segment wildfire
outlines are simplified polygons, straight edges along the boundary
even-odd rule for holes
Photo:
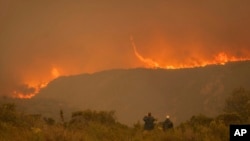
[[[202,56],[197,56],[191,57],[182,61],[178,60],[177,62],[175,56],[171,58],[175,58],[175,60],[168,60],[168,62],[162,62],[162,60],[159,61],[160,58],[155,59],[144,57],[138,50],[132,36],[131,37],[131,42],[135,56],[143,63],[145,64],[145,67],[152,68],[174,69],[201,67],[203,67],[208,65],[217,64],[223,65],[228,62],[243,61],[250,60],[250,58],[249,54],[245,55],[249,57],[241,57],[235,56],[226,52],[219,52],[213,56],[212,55],[211,59],[206,58],[206,59],[202,58]],[[45,88],[50,81],[62,75],[63,74],[75,74],[71,72],[73,71],[65,71],[65,67],[63,72],[62,70],[56,67],[52,67],[50,73],[51,74],[40,76],[40,79],[35,80],[36,77],[27,78],[25,77],[24,81],[21,85],[16,87],[12,92],[12,97],[16,98],[25,99],[29,99],[33,97],[38,93],[39,93],[41,89]]]
[[[12,94],[12,97],[15,98],[25,99],[29,99],[36,95],[42,88],[46,87],[49,82],[50,81],[60,76],[60,74],[57,68],[53,67],[51,71],[51,79],[48,80],[43,82],[29,81],[25,83],[24,84],[25,87],[21,90],[14,90]]]
[[[23,93],[25,92],[20,92],[16,90],[14,91],[12,97],[16,98],[25,99],[29,99],[36,95],[40,90],[41,89],[47,86],[48,82],[42,82],[44,83],[37,84],[33,84],[33,85],[29,83],[26,84],[29,89],[33,89],[32,90],[31,92]]]
[[[141,55],[138,51],[136,46],[133,40],[133,38],[131,35],[131,41],[135,56],[142,62],[147,66],[144,67],[155,68],[172,69],[190,68],[201,67],[208,66],[206,65],[211,65],[215,64],[224,65],[228,62],[245,61],[250,60],[250,57],[236,57],[228,54],[224,52],[220,52],[215,55],[214,56],[211,60],[203,60],[201,59],[197,60],[187,61],[183,63],[166,64],[162,64],[150,58],[146,58]]]
[[[160,67],[160,65],[156,62],[149,58],[145,58],[141,55],[139,54],[136,47],[134,41],[133,43],[133,39],[131,36],[131,40],[134,52],[138,59],[140,60],[146,64],[151,67]]]

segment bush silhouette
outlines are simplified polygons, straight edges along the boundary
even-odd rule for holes
[[[74,124],[77,123],[77,124],[81,123],[86,125],[90,122],[97,122],[103,124],[113,124],[117,121],[116,120],[114,116],[115,112],[113,111],[108,111],[110,112],[104,111],[98,111],[100,112],[89,110],[84,110],[86,111],[81,111],[73,112],[72,115],[70,122],[70,124]]]
[[[244,123],[250,122],[250,118],[249,120],[250,114],[250,92],[245,90],[244,88],[237,88],[239,89],[235,89],[233,92],[226,100],[224,111],[228,117],[234,118],[236,120],[236,119],[235,118],[241,118],[236,121],[239,122]],[[233,121],[233,122],[237,122],[235,121]]]

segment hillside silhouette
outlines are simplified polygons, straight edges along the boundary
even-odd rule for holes
[[[243,87],[248,88],[250,83],[250,64],[249,60],[244,62],[227,63],[226,65],[213,65],[204,67],[172,70],[160,69],[148,69],[144,68],[108,70],[91,74],[84,74],[60,77],[49,83],[47,87],[41,90],[32,100],[28,100],[31,106],[23,106],[26,111],[30,111],[32,113],[41,113],[53,117],[54,115],[58,116],[59,109],[63,109],[66,114],[75,110],[84,109],[104,110],[109,111],[115,111],[118,121],[130,125],[142,120],[142,117],[150,111],[159,120],[163,120],[166,114],[170,115],[175,124],[177,124],[188,119],[193,115],[200,114],[204,114],[210,116],[214,116],[221,112],[226,97],[231,93],[234,88]]]

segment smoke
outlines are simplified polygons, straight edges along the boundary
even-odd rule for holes
[[[69,1],[65,0],[57,1],[44,0],[32,1],[27,0],[22,2],[17,0],[8,1],[0,0],[0,91],[0,95],[8,95],[16,91],[20,91],[23,93],[30,93],[34,91],[35,87],[43,83],[54,79],[53,68],[57,69],[57,74],[64,75],[69,75],[81,73],[90,73],[107,69],[120,68],[144,67],[144,64],[138,60],[134,54],[134,50],[130,42],[130,35],[133,35],[135,41],[137,46],[137,51],[146,57],[163,64],[183,63],[187,60],[204,60],[212,58],[218,53],[222,51],[230,55],[238,57],[250,57],[249,47],[250,43],[249,37],[250,31],[250,2],[247,0],[222,0],[198,1],[194,0],[188,1],[184,0],[176,1],[163,1],[159,0],[151,1],[137,0],[133,1],[101,1],[97,0],[89,1]]]
[[[151,34],[148,34],[148,42],[145,42],[137,47],[147,47],[143,50],[146,55],[159,60],[170,61],[172,62],[173,60],[181,62],[191,58],[198,61],[200,58],[207,59],[211,58],[219,52],[222,51],[235,56],[249,56],[249,29],[247,26],[250,22],[248,13],[250,12],[249,7],[249,2],[245,1],[212,1],[206,2],[195,2],[185,1],[167,2],[160,7],[158,15],[162,19],[156,24],[159,24]],[[163,9],[164,6],[166,10]]]

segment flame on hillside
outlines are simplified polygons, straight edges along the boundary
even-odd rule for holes
[[[138,60],[140,60],[144,65],[144,67],[151,68],[175,69],[187,68],[202,67],[209,65],[216,64],[224,65],[228,62],[243,61],[250,60],[250,54],[249,52],[244,55],[248,57],[243,57],[235,56],[226,52],[221,51],[214,54],[215,55],[211,57],[211,59],[207,58],[203,58],[202,54],[196,53],[195,51],[195,55],[199,55],[190,59],[180,60],[176,60],[180,58],[177,57],[177,58],[173,56],[165,62],[163,60],[167,58],[161,58],[162,56],[158,58],[154,59],[151,59],[155,57],[146,57],[141,54],[136,46],[132,37],[131,35],[131,41],[133,49],[133,51]],[[56,67],[52,67],[50,73],[41,75],[38,77],[41,79],[36,79],[38,78],[37,74],[41,74],[40,73],[34,74],[29,74],[35,76],[29,77],[25,76],[22,80],[22,84],[18,85],[12,90],[7,91],[12,93],[12,97],[16,98],[25,99],[29,99],[33,97],[40,92],[40,90],[46,87],[49,82],[58,77],[62,75],[68,74],[75,74],[75,72],[71,71],[67,71],[65,70],[69,67],[64,67],[64,69],[60,69]],[[186,56],[191,58],[189,54],[185,54]],[[157,54],[155,51],[154,54]],[[80,70],[79,73],[81,73]]]
[[[135,44],[132,35],[131,37],[131,41],[135,56],[142,62],[146,65],[144,66],[150,68],[155,68],[172,69],[191,68],[199,67],[203,67],[209,65],[217,64],[221,65],[225,65],[227,62],[231,62],[244,61],[250,60],[250,57],[236,57],[232,55],[230,55],[222,51],[213,56],[213,58],[208,60],[203,59],[195,60],[190,60],[183,62],[185,63],[180,63],[166,64],[160,63],[150,58],[147,58],[142,55],[139,53]]]
[[[61,75],[58,70],[57,68],[53,67],[51,71],[51,78],[49,80],[41,82],[33,81],[29,81],[25,82],[22,86],[23,87],[19,89],[21,90],[14,90],[12,94],[13,99],[14,98],[25,99],[29,99],[35,96],[42,88],[46,87],[49,82],[54,79],[60,76]]]
[[[15,90],[13,93],[12,97],[16,98],[25,99],[29,99],[36,95],[41,89],[47,86],[48,82],[39,83],[35,83],[33,84],[28,82],[24,85],[26,85],[27,89],[31,90],[28,92],[24,92],[26,93],[19,91]]]

